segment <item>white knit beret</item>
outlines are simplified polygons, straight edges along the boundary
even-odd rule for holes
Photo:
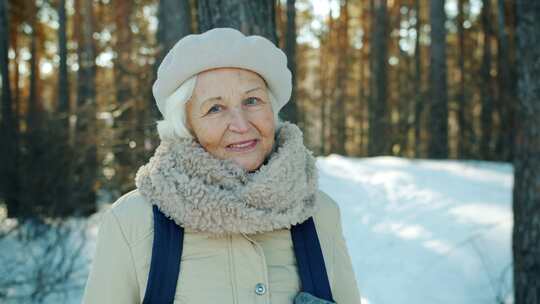
[[[250,70],[259,74],[266,82],[270,90],[277,100],[277,112],[287,103],[291,95],[292,87],[292,75],[287,66],[287,58],[284,52],[269,40],[259,35],[246,36],[238,30],[231,28],[214,28],[203,33],[187,35],[178,41],[168,52],[159,66],[157,73],[157,78],[154,83],[152,89],[159,111],[164,115],[166,107],[166,100],[183,82],[192,76],[206,70],[223,67],[235,67]]]

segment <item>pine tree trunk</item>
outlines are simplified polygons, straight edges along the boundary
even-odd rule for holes
[[[58,5],[58,18],[59,22],[58,35],[59,59],[58,82],[58,104],[57,111],[61,113],[66,130],[69,128],[69,122],[68,118],[69,114],[69,83],[68,79],[67,56],[67,46],[66,23],[66,17],[65,0],[59,0]]]
[[[458,127],[459,131],[458,146],[458,158],[461,159],[467,157],[466,147],[468,145],[465,113],[467,109],[467,104],[465,78],[466,73],[465,68],[465,32],[463,23],[464,21],[464,0],[458,0],[458,18],[457,22],[459,42],[458,53],[459,79],[459,87],[457,99],[458,99]]]
[[[0,0],[0,72],[2,80],[1,105],[2,109],[2,114],[0,124],[0,141],[5,144],[0,145],[0,182],[0,195],[6,202],[8,217],[12,217],[17,215],[20,204],[18,200],[19,192],[18,177],[17,170],[19,142],[16,116],[13,112],[13,108],[9,72],[9,60],[8,56],[10,32],[9,32],[8,5],[8,0]]]
[[[291,122],[295,124],[299,122],[298,116],[298,112],[296,88],[296,17],[295,0],[287,0],[287,22],[285,38],[285,53],[287,54],[288,62],[288,67],[291,71],[292,75],[292,81],[293,87],[290,101],[286,104],[280,112],[282,115],[283,119]]]
[[[482,10],[482,25],[484,33],[483,46],[483,52],[482,63],[480,72],[482,80],[480,83],[480,89],[482,109],[481,112],[481,129],[480,154],[482,158],[487,160],[492,159],[491,146],[492,131],[493,127],[492,123],[493,105],[493,90],[491,72],[492,61],[491,57],[491,39],[492,35],[491,18],[491,0],[484,0]]]
[[[327,112],[328,106],[328,83],[327,79],[328,67],[328,62],[327,57],[329,52],[325,40],[328,41],[329,32],[325,39],[321,39],[321,43],[319,55],[319,78],[318,80],[320,88],[320,101],[319,99],[320,107],[320,121],[321,125],[320,132],[320,148],[319,155],[327,155],[327,149],[328,143],[327,136],[328,122],[327,124],[328,116]]]
[[[15,121],[17,122],[21,119],[19,117],[20,99],[21,91],[19,87],[20,79],[20,73],[19,69],[12,69],[13,77],[13,83],[14,85],[11,89],[12,94],[11,95],[13,99],[14,109],[13,107]],[[9,21],[11,27],[9,36],[11,47],[13,51],[14,55],[12,61],[12,62],[17,63],[19,62],[20,55],[19,48],[19,39],[18,34],[16,29],[19,26],[12,21]],[[17,127],[16,130],[18,134],[19,132],[18,122],[16,123]]]
[[[38,20],[37,22],[38,9],[36,3],[31,3],[31,27],[32,29],[30,47],[30,77],[28,105],[27,118],[26,116],[27,130],[30,132],[37,130],[41,127],[42,113],[42,109],[41,102],[38,100],[39,92],[38,82],[40,78],[39,59],[40,51],[39,53],[38,38],[41,29]]]
[[[415,39],[415,55],[414,53],[415,71],[414,86],[416,94],[415,103],[415,113],[414,130],[415,137],[414,147],[414,154],[416,158],[421,157],[421,130],[422,114],[424,111],[424,102],[422,84],[422,68],[420,40],[420,34],[422,21],[421,19],[420,4],[420,0],[415,0],[415,9],[416,13],[417,21],[415,26],[417,35]]]
[[[137,98],[135,92],[134,84],[137,80],[134,62],[131,57],[134,49],[134,34],[131,30],[131,21],[133,13],[134,3],[130,0],[117,0],[113,2],[114,21],[116,28],[116,38],[114,45],[116,56],[114,59],[114,81],[116,101],[120,114],[114,121],[114,127],[116,134],[113,148],[115,152],[114,158],[117,163],[116,174],[121,192],[127,192],[132,186],[132,181],[134,177],[134,167],[136,167],[137,151],[135,148],[142,145],[142,141],[136,142],[141,135],[138,130],[137,113]]]
[[[160,0],[158,10],[158,27],[156,35],[158,44],[159,54],[155,64],[156,71],[163,58],[169,50],[173,47],[176,42],[185,36],[193,32],[191,26],[192,22],[190,5],[189,0]]]
[[[367,108],[367,96],[368,96],[365,83],[369,72],[369,56],[367,44],[367,35],[363,34],[362,47],[358,54],[359,60],[358,91],[358,97],[355,108],[355,129],[354,134],[356,150],[354,156],[362,156],[367,154],[365,147],[366,135],[364,130],[363,121],[368,116],[366,112]],[[369,22],[366,20],[369,13],[368,5],[364,4],[361,4],[361,26],[367,34],[369,31]]]
[[[346,115],[345,105],[347,96],[347,83],[349,63],[349,56],[348,52],[349,46],[348,39],[348,17],[348,0],[341,1],[340,10],[340,15],[338,20],[337,35],[337,51],[335,55],[337,58],[337,63],[335,79],[335,93],[333,96],[335,99],[333,104],[334,108],[332,112],[333,118],[333,123],[332,128],[334,132],[335,136],[333,136],[331,141],[332,145],[331,152],[343,155],[347,155],[345,145],[347,140]]]
[[[503,161],[512,161],[512,145],[514,141],[514,134],[515,130],[513,112],[514,114],[514,103],[512,99],[516,96],[515,90],[514,79],[512,76],[511,70],[514,65],[510,59],[509,40],[506,28],[506,17],[505,0],[498,0],[498,28],[497,32],[498,40],[498,86],[500,90],[498,104],[498,111],[501,123],[496,145],[495,152],[499,159]]]
[[[446,19],[444,8],[445,4],[445,0],[434,0],[430,2],[431,43],[430,66],[430,87],[431,109],[429,118],[430,120],[430,131],[431,133],[429,147],[429,157],[434,158],[448,158],[448,113],[447,90],[446,43],[445,18]]]
[[[275,19],[275,3],[271,0],[261,0],[257,1],[247,0],[231,0],[227,1],[213,0],[198,0],[198,9],[199,31],[203,32],[216,27],[231,27],[237,29],[246,35],[250,35],[254,34],[266,37],[277,45],[277,41]]]
[[[540,302],[540,118],[540,30],[540,5],[539,1],[517,0],[517,13],[518,23],[517,28],[518,87],[519,101],[516,119],[517,125],[515,146],[513,204],[514,220],[513,235],[514,281],[515,303],[524,304],[536,304]]]
[[[96,46],[92,36],[95,29],[95,25],[92,1],[84,0],[75,0],[76,12],[76,20],[82,26],[76,27],[76,35],[78,43],[78,47],[77,51],[79,60],[79,67],[77,81],[77,120],[75,134],[75,140],[82,156],[82,162],[76,162],[76,178],[79,184],[79,195],[78,199],[80,202],[79,211],[83,214],[89,214],[95,211],[96,207],[96,194],[94,187],[98,174],[98,169],[97,148],[96,144],[97,138],[97,127],[96,114],[97,110],[96,91],[96,76],[97,68],[95,63],[96,55]]]
[[[372,77],[369,102],[369,131],[368,154],[370,156],[388,154],[388,144],[389,138],[387,114],[387,59],[388,48],[387,43],[388,39],[388,25],[387,0],[371,0],[371,6],[374,18],[373,20],[371,46],[370,52],[372,60],[370,63]]]

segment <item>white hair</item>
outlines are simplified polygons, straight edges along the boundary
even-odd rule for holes
[[[165,112],[163,113],[164,119],[157,122],[157,128],[159,136],[161,140],[167,139],[184,138],[194,138],[187,126],[185,106],[188,101],[192,96],[196,84],[197,74],[188,79],[167,98],[166,103]],[[271,91],[267,86],[267,91],[272,108],[275,127],[277,128],[279,121],[278,111],[279,112],[277,100]]]

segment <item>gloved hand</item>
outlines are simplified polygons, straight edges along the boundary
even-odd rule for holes
[[[335,302],[331,302],[314,296],[309,293],[303,292],[299,292],[294,299],[294,304],[336,304]]]

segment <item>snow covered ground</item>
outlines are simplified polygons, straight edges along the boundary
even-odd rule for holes
[[[391,157],[356,159],[333,155],[319,160],[321,188],[340,204],[345,236],[352,258],[363,302],[368,304],[421,303],[513,303],[511,256],[512,209],[511,205],[513,178],[513,171],[511,164],[471,161],[455,161],[413,160]]]
[[[352,158],[333,155],[317,159],[320,172],[320,188],[337,201],[340,206],[344,231],[364,304],[433,303],[451,303],[476,304],[513,303],[512,293],[511,242],[512,216],[511,201],[513,173],[511,164],[473,161],[456,161],[412,160],[394,157]],[[99,213],[82,225],[87,226],[87,245],[82,256],[84,262],[88,265],[94,250]],[[73,286],[80,286],[69,292],[68,299],[56,296],[47,298],[45,303],[80,303],[85,275],[78,272]],[[0,256],[9,253],[25,257],[19,252],[12,251],[14,240],[0,241]]]

